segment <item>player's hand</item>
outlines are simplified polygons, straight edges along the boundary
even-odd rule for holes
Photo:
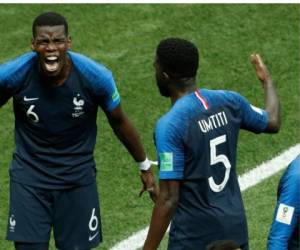
[[[251,57],[251,62],[254,67],[256,74],[258,78],[262,83],[263,85],[268,82],[271,81],[271,77],[267,68],[259,54],[252,54]]]
[[[155,179],[152,172],[151,167],[149,170],[145,171],[140,171],[140,176],[143,186],[139,194],[140,198],[144,192],[147,191],[149,194],[153,202],[155,202],[158,196],[158,190],[157,186],[155,182]]]

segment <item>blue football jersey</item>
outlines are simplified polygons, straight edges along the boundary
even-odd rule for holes
[[[280,181],[278,188],[278,199],[275,211],[274,218],[271,228],[268,240],[268,250],[298,250],[300,245],[300,233],[299,229],[300,213],[300,155],[298,155],[290,164],[286,170]]]
[[[16,147],[10,169],[10,176],[14,181],[38,187],[55,189],[66,188],[78,185],[85,185],[94,181],[96,169],[93,154],[97,130],[96,122],[97,112],[99,106],[105,111],[111,111],[119,105],[120,97],[111,72],[103,66],[84,56],[73,52],[68,52],[72,65],[70,74],[62,86],[51,86],[46,84],[39,73],[36,53],[31,52],[0,66],[0,105],[4,105],[12,96],[15,118],[15,141]]]
[[[232,239],[241,245],[247,243],[247,224],[236,171],[236,155],[238,134],[240,129],[245,129],[257,133],[264,131],[268,123],[268,116],[265,111],[250,105],[245,98],[234,92],[200,89],[177,100],[169,112],[160,119],[156,125],[155,136],[156,145],[159,162],[159,176],[161,180],[175,179],[181,182],[178,206],[171,223],[169,243],[169,249],[204,249],[209,244],[216,240],[227,239]]]

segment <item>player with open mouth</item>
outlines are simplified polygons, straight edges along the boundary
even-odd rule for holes
[[[34,20],[32,28],[33,36],[31,43],[32,51],[0,66],[0,107],[13,97],[16,128],[15,132],[16,146],[10,170],[10,209],[8,219],[7,239],[14,242],[15,250],[48,250],[52,228],[56,247],[61,250],[73,250],[80,249],[89,250],[98,246],[102,239],[99,197],[97,189],[95,160],[93,154],[95,146],[97,131],[97,113],[100,107],[104,112],[115,134],[128,150],[131,155],[138,164],[143,185],[141,192],[147,191],[155,200],[156,191],[154,178],[150,169],[151,163],[147,158],[137,132],[122,108],[120,96],[111,71],[104,66],[80,54],[70,51],[71,45],[71,38],[68,34],[68,25],[64,17],[57,13],[49,12],[40,15]]]
[[[66,52],[71,48],[71,37],[65,35],[65,29],[64,25],[58,25],[54,26],[37,26],[35,32],[36,36],[32,40],[31,48],[37,52],[39,60],[39,66],[41,70],[44,75],[51,78],[51,82],[58,85],[64,82],[64,81],[69,74],[71,61]]]

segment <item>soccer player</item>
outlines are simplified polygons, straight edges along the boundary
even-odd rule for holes
[[[159,165],[159,185],[160,191],[153,210],[150,227],[144,246],[144,250],[152,250],[157,248],[171,220],[168,250],[204,250],[208,245],[217,240],[231,239],[238,243],[241,249],[248,249],[248,239],[246,219],[236,171],[236,155],[239,130],[244,129],[257,133],[263,132],[270,133],[277,133],[280,127],[279,102],[270,75],[260,56],[256,54],[250,57],[262,85],[265,95],[265,110],[253,106],[243,97],[237,93],[231,91],[200,89],[196,86],[196,76],[199,58],[197,46],[188,41],[177,38],[168,38],[160,42],[156,50],[155,68],[157,85],[162,96],[169,97],[171,101],[172,107],[157,123],[155,131],[155,140]]]
[[[270,231],[268,241],[268,250],[299,250],[300,246],[300,223],[299,225],[300,217],[300,155],[298,155],[290,164],[286,170],[280,181],[278,189],[278,199],[274,215],[274,219]]]
[[[71,39],[68,33],[68,25],[64,17],[56,13],[48,12],[40,15],[34,20],[32,28],[33,35],[31,47],[33,51],[0,66],[0,107],[13,97],[15,120],[15,137],[16,149],[14,153],[10,170],[10,204],[7,234],[7,239],[14,241],[16,250],[44,250],[48,249],[50,233],[53,227],[56,246],[62,250],[87,250],[97,246],[102,240],[99,204],[96,183],[96,170],[93,154],[97,132],[96,119],[99,106],[104,110],[110,125],[119,139],[126,147],[134,159],[139,163],[143,185],[142,191],[148,191],[155,200],[155,184],[150,167],[150,161],[147,159],[136,130],[121,108],[120,97],[111,72],[103,66],[82,55],[69,51],[71,47]]]

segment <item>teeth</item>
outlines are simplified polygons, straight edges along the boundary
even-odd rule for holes
[[[50,61],[54,61],[58,59],[58,57],[56,56],[50,56],[45,58]]]
[[[45,64],[46,70],[49,72],[53,72],[57,70],[59,66],[60,65],[56,62],[53,64]]]

